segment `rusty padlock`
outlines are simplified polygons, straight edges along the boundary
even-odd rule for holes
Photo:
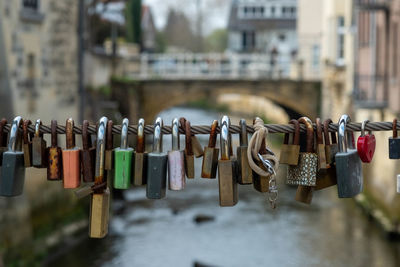
[[[318,166],[317,170],[326,169],[327,169],[327,163],[326,158],[325,147],[323,137],[323,126],[322,126],[320,118],[316,118],[316,122],[317,142],[317,148],[318,162]]]
[[[284,138],[284,142],[281,148],[280,159],[280,164],[297,165],[299,160],[300,146],[300,126],[298,121],[293,119],[289,123],[294,125],[294,131],[293,135],[292,144],[289,144],[289,133],[285,133]]]
[[[105,154],[104,161],[105,159],[104,169],[107,171],[111,171],[113,168],[114,159],[113,161],[114,154],[113,147],[113,136],[112,134],[113,122],[112,120],[108,120],[107,127],[106,141]]]
[[[84,182],[93,182],[94,180],[95,165],[96,149],[92,144],[91,136],[88,131],[89,125],[89,121],[84,119],[82,127],[82,150],[80,151],[81,155],[81,161],[82,177]]]
[[[24,120],[23,125],[23,144],[24,160],[24,164],[26,168],[28,167],[32,167],[32,141],[31,141],[33,137],[32,136],[29,132],[28,130],[28,126],[32,124],[30,120]]]
[[[186,175],[188,179],[192,179],[195,178],[194,159],[193,146],[192,148],[191,129],[190,122],[184,118],[180,118],[181,127],[182,126],[183,126],[185,130],[185,158],[185,169]]]
[[[53,181],[62,180],[63,175],[62,170],[62,151],[60,147],[58,146],[57,131],[57,121],[52,119],[51,124],[51,145],[48,149],[48,161],[47,176],[47,180]]]
[[[74,122],[72,118],[68,118],[66,122],[66,149],[62,149],[63,173],[64,173],[63,182],[64,188],[79,188],[81,181],[81,175],[80,164],[81,166],[80,157],[80,150],[76,147],[75,142],[74,126]]]
[[[216,178],[216,175],[218,163],[218,159],[219,149],[215,147],[216,145],[217,133],[218,121],[214,120],[211,126],[211,127],[208,146],[204,148],[204,153],[202,165],[202,170],[201,177],[204,178]]]
[[[8,150],[7,143],[7,134],[4,130],[4,127],[7,123],[7,121],[4,117],[0,122],[0,166],[2,166],[2,163],[3,153],[7,151]]]
[[[241,129],[240,134],[240,146],[237,147],[237,151],[236,156],[237,154],[238,168],[239,173],[238,178],[238,182],[241,184],[252,184],[253,182],[253,172],[249,165],[247,154],[248,144],[248,138],[247,127],[245,119],[241,119],[239,124]]]
[[[137,136],[136,149],[134,152],[134,171],[133,184],[134,186],[138,186],[145,185],[146,183],[146,177],[147,171],[146,173],[147,165],[147,154],[145,151],[145,134],[144,132],[145,122],[143,118],[140,118],[138,122],[137,132]]]
[[[43,138],[43,134],[41,133],[40,132],[40,128],[42,124],[41,120],[39,119],[38,119],[35,124],[35,133],[32,142],[32,165],[37,168],[43,168],[47,167],[47,160],[46,149],[47,147],[46,142]]]
[[[183,190],[185,186],[185,172],[184,155],[184,151],[180,150],[179,129],[179,121],[176,117],[172,122],[172,150],[168,151],[168,174],[169,190]]]

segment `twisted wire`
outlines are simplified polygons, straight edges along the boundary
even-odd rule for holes
[[[268,129],[269,133],[294,133],[294,126],[291,124],[265,124],[265,127]],[[392,131],[392,122],[368,122],[365,127],[365,131]],[[212,126],[203,125],[192,125],[191,128],[192,133],[196,135],[202,134],[209,135]],[[347,130],[356,132],[361,131],[361,123],[359,122],[347,124]],[[40,132],[44,134],[51,134],[51,127],[48,125],[40,125]],[[230,131],[232,134],[236,134],[240,133],[240,125],[230,125]],[[137,125],[129,125],[128,130],[128,134],[135,135],[137,134]],[[112,131],[113,135],[119,135],[121,132],[121,125],[114,125]],[[154,125],[145,125],[145,134],[153,134],[154,129]],[[329,125],[329,132],[337,132],[339,124],[333,123]],[[165,126],[161,129],[163,134],[171,134],[171,126]],[[57,134],[65,134],[65,126],[59,125],[57,127]],[[90,125],[88,129],[89,134],[96,134],[96,125]],[[74,126],[74,133],[79,135],[82,134],[82,126]],[[28,126],[29,133],[34,133],[35,127],[33,124]],[[8,124],[4,126],[4,132],[9,132],[12,125]],[[254,128],[248,124],[247,129],[248,133],[254,133]],[[305,125],[301,124],[300,129],[301,132],[305,132]],[[400,130],[400,122],[398,122],[396,126],[397,130]],[[179,130],[181,134],[186,133],[182,127]],[[217,134],[221,129],[217,126]],[[315,130],[315,123],[314,128]]]

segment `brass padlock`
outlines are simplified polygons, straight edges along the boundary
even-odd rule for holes
[[[330,139],[332,140],[329,140],[329,126],[332,122],[331,118],[324,121],[324,134],[325,146],[325,150],[326,160],[328,165],[331,165],[335,163],[335,156],[338,151],[338,146],[337,142],[336,133],[334,132],[330,132]]]
[[[185,186],[185,176],[184,151],[180,150],[179,129],[179,121],[176,117],[172,122],[172,150],[168,151],[168,174],[169,190],[183,190]]]
[[[193,152],[196,158],[199,158],[203,156],[204,155],[204,151],[203,148],[200,143],[196,136],[193,133],[191,136],[191,140]]]
[[[48,148],[48,161],[47,176],[47,180],[53,181],[58,180],[62,180],[63,175],[62,172],[62,151],[60,147],[58,146],[57,133],[57,121],[52,119],[51,124],[51,147]]]
[[[185,154],[185,169],[186,175],[188,179],[192,179],[195,178],[194,159],[193,146],[192,148],[191,129],[190,122],[184,118],[180,118],[181,127],[182,126],[183,126],[185,130]]]
[[[230,120],[228,116],[223,116],[221,122],[220,141],[221,157],[218,163],[218,172],[219,194],[219,198],[220,206],[234,206],[238,202],[237,179],[236,174],[237,164],[233,158],[232,160],[232,155],[230,151],[231,145],[230,134],[229,130],[230,126]]]
[[[253,180],[253,172],[249,165],[248,157],[247,156],[248,142],[248,138],[247,127],[245,119],[241,119],[240,122],[240,129],[241,127],[240,136],[240,146],[237,147],[237,151],[236,156],[237,154],[238,168],[238,182],[241,184],[252,184]]]
[[[32,165],[37,168],[43,168],[47,167],[47,163],[46,148],[47,147],[46,142],[43,138],[43,135],[44,134],[40,133],[40,127],[42,123],[40,119],[38,119],[35,124],[35,133],[32,142]]]
[[[314,187],[299,185],[296,191],[295,200],[306,204],[311,204],[313,195]]]
[[[4,117],[0,122],[0,166],[2,166],[2,163],[3,153],[7,151],[8,150],[7,145],[7,134],[4,130],[4,127],[7,123],[7,121]]]
[[[218,159],[219,149],[215,147],[216,145],[217,132],[218,122],[217,120],[214,120],[211,126],[211,127],[208,146],[204,148],[204,154],[203,158],[202,167],[201,177],[204,178],[216,178],[216,175],[218,163]]]
[[[94,183],[97,188],[91,195],[90,211],[89,226],[89,237],[94,238],[102,238],[106,236],[108,232],[109,213],[110,203],[110,192],[107,186],[107,180],[105,176],[104,163],[106,139],[107,118],[103,116],[100,120],[97,132],[96,155],[95,166],[95,179]]]
[[[114,163],[113,156],[113,134],[112,136],[113,121],[108,119],[107,128],[105,154],[105,162],[104,169],[108,171],[111,171],[113,168],[113,161]]]
[[[257,173],[253,171],[253,186],[255,190],[262,193],[269,192],[269,177],[267,176],[262,176]],[[259,153],[260,155],[264,155],[267,154],[266,144],[265,139],[263,139],[260,146]],[[264,168],[262,161],[258,161],[257,164],[260,168]]]
[[[318,171],[322,169],[322,170],[327,169],[327,166],[325,149],[323,137],[323,126],[322,126],[320,118],[316,118],[316,123],[317,141],[317,145],[318,165]]]
[[[28,126],[32,124],[30,120],[24,120],[23,125],[23,143],[24,161],[24,165],[27,169],[27,167],[32,167],[32,136],[29,132],[28,130]]]
[[[136,150],[134,152],[134,171],[133,184],[134,186],[138,186],[145,185],[146,183],[147,158],[147,154],[145,151],[145,136],[144,132],[145,122],[143,118],[141,118],[138,123],[137,134]]]
[[[81,181],[81,173],[80,166],[81,168],[80,155],[80,150],[75,144],[74,123],[73,119],[69,118],[66,122],[66,149],[62,149],[63,173],[63,184],[64,188],[79,188]]]
[[[294,125],[294,130],[292,144],[289,144],[289,135],[287,132],[284,136],[284,142],[281,148],[280,159],[280,164],[297,165],[298,165],[300,149],[300,126],[298,121],[293,119],[289,123]]]
[[[81,161],[82,177],[84,182],[93,182],[94,180],[95,165],[96,149],[92,144],[91,136],[88,132],[89,125],[89,121],[85,120],[83,121],[82,130],[82,149],[80,153],[81,153]]]

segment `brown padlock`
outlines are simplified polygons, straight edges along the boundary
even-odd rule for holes
[[[32,124],[30,120],[24,120],[23,125],[23,142],[24,160],[24,164],[26,168],[28,167],[32,167],[32,136],[29,132],[28,130],[28,126]]]
[[[294,119],[292,119],[289,123],[294,125],[294,130],[292,144],[289,144],[289,135],[287,132],[284,136],[284,142],[281,148],[280,159],[280,164],[297,165],[299,160],[300,146],[300,126],[298,121]]]
[[[7,143],[7,133],[4,131],[4,127],[7,123],[7,121],[4,117],[0,122],[0,166],[2,166],[2,163],[3,153],[7,151],[8,150]]]
[[[62,172],[62,151],[60,147],[58,146],[57,133],[57,121],[52,119],[51,124],[51,147],[48,148],[48,161],[47,176],[47,180],[54,181],[58,180],[62,180],[63,175]]]
[[[269,177],[267,176],[261,176],[257,173],[253,171],[253,186],[255,190],[262,193],[269,192]],[[266,144],[265,139],[263,139],[260,146],[259,154],[263,155],[267,154]],[[260,168],[264,168],[262,163],[260,160],[257,164]]]
[[[218,121],[214,120],[211,126],[211,127],[208,146],[204,148],[204,153],[202,165],[202,170],[201,177],[204,178],[216,178],[217,169],[218,163],[218,159],[219,149],[215,147],[216,145],[217,133]]]
[[[89,125],[89,121],[85,120],[83,121],[82,130],[82,144],[81,157],[81,161],[82,177],[84,182],[93,182],[94,180],[95,162],[96,148],[92,146],[91,136],[88,132]]]
[[[203,156],[204,155],[204,151],[203,148],[200,143],[196,136],[197,135],[192,134],[191,137],[192,146],[193,152],[196,158],[199,158]]]
[[[323,136],[323,126],[322,126],[320,118],[316,118],[316,123],[317,143],[317,148],[318,162],[318,166],[317,170],[326,169],[327,169],[326,156],[324,143]]]
[[[185,170],[187,178],[191,179],[195,178],[194,160],[194,156],[192,144],[191,133],[191,128],[190,123],[189,121],[184,119],[185,118],[180,118],[180,123],[183,128],[184,126],[185,132]]]
[[[106,139],[106,143],[104,159],[105,163],[104,164],[104,170],[109,171],[113,169],[113,161],[114,163],[113,156],[113,136],[112,134],[113,122],[112,120],[108,120],[107,127]]]
[[[329,124],[332,123],[332,120],[328,119],[324,123],[324,132],[326,159],[331,158],[331,163],[327,164],[327,169],[322,171],[320,170],[317,175],[316,186],[313,188],[316,190],[320,190],[337,184],[336,172],[336,168],[334,160],[332,158],[334,159],[336,152],[337,154],[338,148],[336,142],[336,135],[334,131],[329,134]],[[331,144],[330,136],[332,140],[336,144]]]
[[[248,143],[248,136],[247,127],[245,119],[241,119],[239,124],[241,129],[240,134],[240,146],[237,147],[236,156],[237,154],[238,168],[238,180],[239,184],[252,184],[253,182],[253,172],[251,168],[250,167],[247,155]]]
[[[46,142],[43,138],[43,133],[40,132],[40,128],[42,124],[41,120],[39,119],[38,119],[35,124],[35,131],[34,136],[32,140],[32,165],[37,168],[46,168],[47,166],[47,161],[48,157],[46,153],[46,149],[47,147]]]
[[[146,183],[147,158],[147,154],[145,151],[145,134],[144,132],[145,122],[143,118],[140,118],[138,122],[137,131],[137,136],[136,149],[134,152],[134,171],[133,184],[134,186],[138,186],[145,185]]]
[[[80,157],[80,150],[75,145],[74,122],[72,118],[68,118],[66,122],[66,149],[62,149],[63,172],[64,176],[63,177],[63,182],[64,188],[78,188],[81,182]]]

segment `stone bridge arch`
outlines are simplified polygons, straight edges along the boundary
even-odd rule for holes
[[[112,98],[120,103],[120,110],[122,114],[126,115],[133,121],[142,116],[147,122],[152,121],[159,112],[168,108],[200,99],[209,99],[212,104],[219,95],[236,93],[234,94],[252,95],[264,97],[270,100],[286,109],[290,116],[290,112],[308,116],[313,119],[319,114],[320,107],[321,89],[320,82],[309,81],[275,80],[171,80],[152,80],[128,81],[112,81]]]

